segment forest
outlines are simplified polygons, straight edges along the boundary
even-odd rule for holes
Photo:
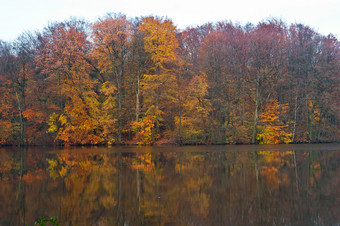
[[[25,32],[12,42],[0,41],[0,145],[96,145],[129,144],[147,145],[156,144],[264,144],[330,142],[340,141],[339,107],[340,81],[339,41],[332,33],[326,36],[303,24],[290,24],[275,18],[262,21],[255,25],[249,23],[243,25],[226,20],[178,30],[170,18],[152,16],[129,18],[121,14],[110,13],[94,22],[73,18],[63,22],[51,22],[41,31]]]

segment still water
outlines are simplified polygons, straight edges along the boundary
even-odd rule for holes
[[[46,149],[38,148],[21,149],[7,148],[0,148],[0,225],[33,225],[35,221],[43,216],[47,218],[58,217],[59,225],[340,225],[340,144],[312,145],[218,146],[152,147],[77,147],[61,149],[51,148]]]

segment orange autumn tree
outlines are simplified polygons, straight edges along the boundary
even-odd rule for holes
[[[160,122],[163,121],[161,115],[165,115],[167,116],[176,102],[177,88],[177,82],[174,70],[178,62],[177,50],[179,45],[176,36],[176,29],[171,20],[152,17],[146,17],[142,19],[140,24],[137,29],[142,33],[144,41],[144,47],[147,54],[149,54],[151,61],[147,72],[143,76],[141,83],[143,96],[144,116],[139,122],[134,122],[133,127],[142,129],[147,127],[141,125],[148,124],[147,121],[150,121],[150,118],[157,119],[152,125],[151,129],[151,144],[160,136]],[[149,136],[150,134],[144,131],[137,131],[137,138],[140,140],[147,140],[149,139],[143,136]]]
[[[99,118],[100,114],[99,104],[97,94],[94,90],[95,82],[89,76],[89,66],[87,62],[87,56],[90,50],[90,45],[86,31],[86,23],[82,21],[73,21],[75,20],[62,23],[58,23],[48,29],[44,37],[45,41],[44,51],[41,56],[42,65],[44,66],[44,72],[49,74],[49,80],[55,82],[58,89],[56,95],[59,100],[58,103],[60,110],[51,114],[48,124],[50,126],[47,132],[57,134],[56,139],[65,144],[73,145],[80,144],[96,144],[101,141],[100,134],[100,122]]]
[[[290,143],[291,141],[292,133],[287,132],[289,122],[284,122],[280,117],[288,111],[288,105],[280,105],[277,100],[271,100],[265,106],[263,112],[259,114],[260,121],[262,124],[260,127],[260,131],[257,135],[257,141],[261,144],[269,144]]]

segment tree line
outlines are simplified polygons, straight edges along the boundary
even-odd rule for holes
[[[67,21],[51,23],[39,32],[26,32],[12,42],[0,41],[0,144],[41,145],[49,144],[66,145],[110,144],[138,144],[143,145],[168,143],[191,144],[227,144],[250,143],[269,144],[307,142],[330,142],[339,140],[339,41],[332,35],[324,36],[304,24],[286,24],[283,20],[272,19],[258,23],[242,25],[224,21],[178,30],[170,19],[151,16],[131,19],[121,14],[109,14],[92,23],[74,18]]]

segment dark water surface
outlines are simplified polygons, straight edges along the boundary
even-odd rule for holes
[[[90,147],[57,149],[27,148],[29,149],[0,148],[0,225],[33,225],[36,219],[43,217],[58,217],[59,225],[340,225],[340,144],[306,145],[227,146],[147,147],[114,147],[110,148]]]

